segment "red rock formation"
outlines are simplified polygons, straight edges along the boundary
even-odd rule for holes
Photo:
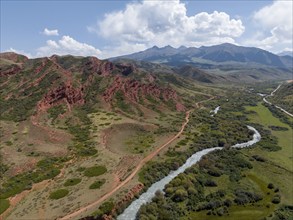
[[[55,88],[50,91],[45,96],[38,104],[38,110],[46,110],[52,106],[56,103],[61,103],[59,102],[65,101],[66,105],[68,103],[69,105],[80,104],[80,105],[84,104],[83,93],[83,88],[73,88],[73,86],[68,82],[62,84],[56,88]]]
[[[11,65],[9,68],[5,69],[0,68],[0,77],[11,75],[13,75],[19,73],[22,69],[21,65],[18,65],[14,64],[16,65]]]
[[[124,78],[121,76],[116,76],[111,86],[104,92],[103,96],[105,101],[109,103],[111,102],[115,93],[120,90],[128,99],[134,102],[138,102],[139,100],[139,92],[142,96],[146,97],[145,96],[149,95],[154,98],[159,100],[162,97],[164,101],[175,100],[173,101],[178,101],[178,97],[176,91],[169,87],[165,88],[160,87],[157,85],[153,83],[147,83],[149,84],[142,83],[134,79]],[[178,105],[178,109],[182,109],[183,105]]]
[[[114,69],[114,67],[113,63],[106,61],[102,61],[94,57],[90,57],[89,59],[88,57],[88,61],[89,62],[85,63],[85,69],[90,72],[93,73],[97,73],[99,75],[103,76],[107,76],[111,74]]]
[[[47,64],[48,64],[49,60],[48,58],[43,58],[45,59],[41,59],[43,60],[41,61],[39,66],[35,68],[35,74],[39,74],[44,68]]]

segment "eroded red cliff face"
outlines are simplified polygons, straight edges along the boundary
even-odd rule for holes
[[[145,81],[147,81],[143,83],[138,80],[128,77],[124,77],[137,72],[139,70],[132,64],[114,64],[110,62],[106,61],[102,61],[94,57],[89,57],[82,72],[93,73],[88,76],[89,80],[85,83],[88,85],[93,77],[93,74],[97,74],[101,76],[108,77],[114,77],[113,83],[107,87],[106,91],[102,95],[103,99],[108,103],[111,103],[116,92],[121,91],[125,97],[127,99],[132,102],[139,102],[140,95],[143,99],[148,96],[159,101],[162,100],[166,102],[170,100],[175,101],[177,111],[184,111],[185,109],[184,105],[181,102],[175,90],[169,87],[162,87],[156,84],[156,77],[151,74],[147,74]]]
[[[71,106],[72,105],[77,104],[81,105],[85,103],[83,91],[83,87],[75,88],[74,88],[70,82],[66,82],[68,83],[63,83],[57,87],[49,91],[44,97],[38,104],[38,110],[46,110],[48,109],[55,104],[62,102],[62,101]]]
[[[95,73],[102,76],[107,76],[111,74],[114,69],[114,67],[113,63],[106,61],[102,61],[94,57],[91,57],[87,60],[89,61],[85,63],[85,68],[88,72]]]
[[[108,103],[111,103],[116,92],[121,91],[127,99],[133,102],[139,102],[139,96],[145,98],[149,96],[157,100],[162,100],[166,102],[170,100],[175,101],[177,110],[182,111],[186,108],[180,103],[179,98],[175,90],[169,87],[161,87],[154,83],[154,79],[155,78],[151,77],[152,82],[146,83],[142,83],[138,80],[126,78],[119,75],[114,78],[112,85],[107,88],[103,95],[104,100]]]

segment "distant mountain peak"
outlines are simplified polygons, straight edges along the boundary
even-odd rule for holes
[[[160,49],[175,49],[175,48],[169,45],[165,46]]]
[[[154,45],[154,46],[149,49],[160,49],[158,46]]]
[[[178,50],[184,50],[188,48],[188,47],[182,45],[182,46],[179,47]]]

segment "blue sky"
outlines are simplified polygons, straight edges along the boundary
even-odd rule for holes
[[[247,46],[256,46],[274,52],[279,52],[285,50],[292,50],[292,0],[280,1],[263,0],[255,1],[250,0],[244,1],[221,0],[213,1],[208,0],[202,1],[195,0],[189,1],[169,0],[113,1],[35,1],[15,1],[1,0],[1,51],[13,51],[25,54],[31,57],[49,56],[53,54],[91,55],[103,58],[136,52],[156,45],[161,47],[168,45],[178,47],[182,45],[198,47],[204,45],[212,45],[227,42]]]

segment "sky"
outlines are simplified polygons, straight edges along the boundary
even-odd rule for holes
[[[32,57],[50,56],[54,54],[63,55],[70,54],[84,56],[95,56],[102,59],[141,51],[156,45],[162,47],[169,45],[177,48],[183,45],[189,47],[209,46],[224,43],[232,43],[236,45],[258,47],[276,53],[283,51],[292,51],[293,25],[293,0],[223,0],[139,0],[129,1],[125,0],[115,1],[107,0],[103,1],[93,0],[70,0],[52,1],[34,0],[29,1],[23,0],[1,0],[1,42],[0,46],[1,52],[12,51]]]

